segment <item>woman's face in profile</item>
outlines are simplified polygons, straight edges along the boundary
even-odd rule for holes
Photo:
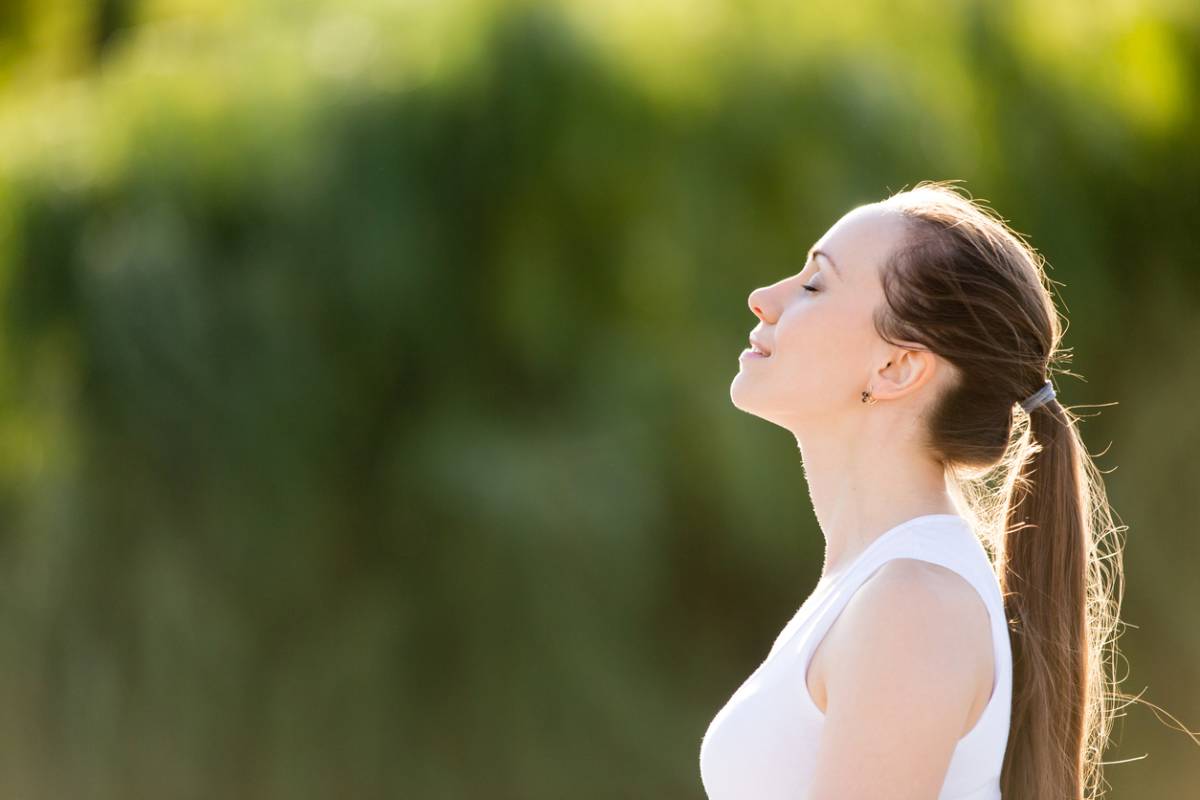
[[[899,214],[876,204],[857,207],[834,224],[815,244],[802,270],[771,285],[753,290],[747,302],[760,321],[750,336],[770,354],[765,357],[743,352],[730,390],[731,400],[737,408],[797,431],[809,419],[830,418],[861,403],[861,393],[870,388],[874,372],[885,367],[888,345],[877,335],[871,318],[883,298],[878,269],[902,238],[903,222]]]

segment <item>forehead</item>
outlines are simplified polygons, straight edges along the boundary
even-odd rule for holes
[[[903,223],[899,214],[882,206],[872,204],[857,207],[843,216],[819,239],[814,248],[826,252],[835,263],[847,282],[860,283],[877,277],[879,267],[901,241],[904,231]],[[818,256],[818,264],[823,269],[828,268]]]

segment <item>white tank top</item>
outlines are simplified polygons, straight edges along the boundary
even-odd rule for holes
[[[986,605],[990,619],[994,658],[994,679],[991,697],[976,724],[956,745],[938,800],[1001,800],[999,780],[1008,738],[1011,712],[1012,664],[1009,635],[999,582],[982,545],[963,516],[933,513],[908,520],[881,534],[838,575],[812,592],[776,639],[768,655],[714,717],[702,739],[699,758],[702,782],[709,800],[794,800],[803,796],[812,779],[824,718],[809,694],[805,678],[811,655],[853,595],[887,560],[909,557],[937,564],[955,571],[974,586]]]

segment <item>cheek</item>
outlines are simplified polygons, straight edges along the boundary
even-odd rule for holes
[[[861,381],[864,352],[869,340],[863,336],[857,317],[831,310],[806,309],[791,320],[785,331],[781,328],[776,338],[776,346],[781,364],[787,364],[789,374],[806,383],[814,382],[837,385]]]

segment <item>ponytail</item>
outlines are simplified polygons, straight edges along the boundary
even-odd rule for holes
[[[1120,568],[1104,571],[1112,553],[1100,553],[1100,545],[1117,531],[1109,514],[1101,477],[1084,446],[1074,416],[1054,399],[1028,413],[1006,489],[997,567],[1011,631],[1014,689],[1010,735],[1001,778],[1003,796],[1017,800],[1076,800],[1098,796],[1102,752],[1112,725],[1115,683],[1107,676],[1116,652],[1113,634],[1118,619]]]

